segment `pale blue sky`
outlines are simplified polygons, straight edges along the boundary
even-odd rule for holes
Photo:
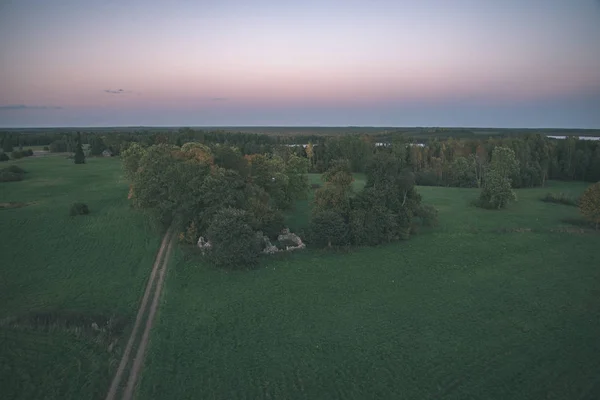
[[[215,1],[172,0],[168,1],[0,0],[0,126],[225,125],[322,125],[576,127],[600,128],[600,0],[436,0],[304,1],[300,2],[219,0]]]

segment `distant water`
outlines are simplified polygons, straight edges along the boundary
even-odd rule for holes
[[[580,137],[575,136],[574,137],[579,139],[580,140],[592,140],[596,141],[600,140],[600,137],[586,136],[578,136]],[[568,137],[566,136],[553,136],[549,135],[546,137],[553,139],[565,139]]]

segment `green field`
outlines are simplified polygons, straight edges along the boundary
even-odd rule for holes
[[[337,398],[360,399],[595,399],[600,398],[600,318],[600,252],[600,235],[552,232],[567,225],[560,220],[577,216],[577,208],[541,202],[539,198],[548,191],[580,193],[586,185],[550,182],[548,188],[518,190],[519,201],[504,212],[475,209],[468,204],[478,195],[477,190],[449,188],[418,188],[425,201],[440,209],[441,227],[422,233],[405,242],[338,253],[311,250],[265,261],[259,270],[240,272],[216,270],[179,250],[170,269],[138,394],[138,399],[330,399]],[[309,206],[302,203],[288,221],[301,229],[308,216]]]
[[[578,217],[577,208],[539,201],[546,192],[582,193],[586,184],[550,182],[547,188],[518,190],[519,201],[504,211],[487,211],[469,206],[478,193],[475,189],[419,187],[424,201],[440,209],[440,227],[422,231],[408,241],[378,247],[335,252],[312,250],[265,259],[257,270],[231,272],[206,266],[198,256],[180,248],[174,252],[136,398],[141,399],[330,399],[334,398],[473,399],[600,399],[600,318],[600,234],[577,231],[563,220]],[[161,230],[127,205],[127,187],[118,158],[95,158],[78,167],[61,156],[10,161],[29,171],[22,182],[0,183],[0,203],[17,202],[28,203],[24,208],[0,208],[0,397],[11,399],[103,399],[115,370],[161,238]],[[308,228],[311,195],[286,217],[291,230],[300,232]],[[90,320],[103,321],[110,318],[119,324],[109,343],[89,329]],[[89,204],[91,215],[68,217],[69,206],[77,200]],[[366,177],[356,174],[354,188],[360,190]],[[49,325],[31,315],[54,317]],[[310,175],[311,183],[320,183],[319,175]]]
[[[21,208],[0,208],[0,397],[6,399],[100,399],[104,397],[120,356],[119,351],[125,340],[121,340],[111,346],[115,339],[126,339],[161,239],[159,230],[142,215],[131,210],[127,198],[128,186],[122,178],[121,163],[116,159],[89,159],[85,165],[75,165],[64,157],[29,158],[0,164],[0,169],[13,163],[27,170],[25,180],[18,182],[0,183],[0,203],[19,202],[29,204]],[[111,318],[116,328],[108,343],[89,327],[93,321],[100,326]],[[69,207],[75,200],[87,203],[91,211],[89,216],[69,217]]]

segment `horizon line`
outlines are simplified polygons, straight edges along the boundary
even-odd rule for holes
[[[313,129],[318,128],[364,128],[387,129],[486,129],[515,130],[517,129],[528,130],[600,130],[600,127],[594,128],[551,127],[505,127],[483,126],[404,126],[382,125],[280,125],[108,125],[94,126],[90,125],[88,126],[20,126],[0,127],[0,130],[15,129],[96,129],[119,128],[194,128],[271,128],[309,128]]]

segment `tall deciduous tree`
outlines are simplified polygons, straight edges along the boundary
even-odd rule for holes
[[[579,208],[582,215],[591,222],[595,224],[596,231],[600,226],[600,181],[588,187],[581,197],[579,201]]]
[[[252,229],[249,223],[249,218],[245,211],[232,208],[225,208],[217,213],[207,231],[207,236],[211,244],[210,257],[215,265],[222,267],[233,269],[239,269],[250,266],[255,265],[258,261],[261,250],[260,236],[259,238]]]
[[[484,186],[480,195],[480,205],[486,208],[492,208],[499,209],[504,208],[512,201],[516,200],[516,194],[512,191],[510,176],[514,174],[518,169],[518,163],[513,150],[506,147],[498,146],[493,150],[492,159],[488,172],[486,173]]]

